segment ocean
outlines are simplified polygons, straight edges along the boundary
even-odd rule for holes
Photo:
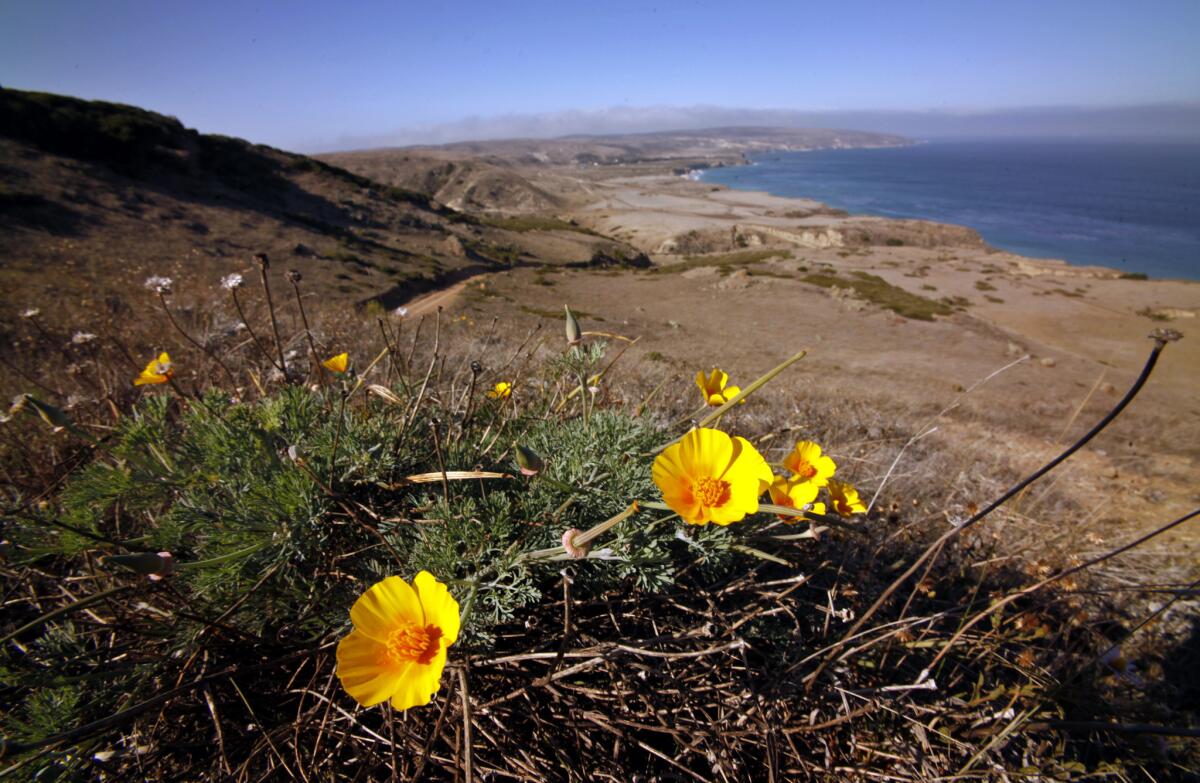
[[[699,179],[739,189],[766,191],[779,196],[812,198],[855,214],[924,219],[968,226],[977,230],[990,245],[1026,256],[1061,259],[1074,264],[1096,264],[1159,278],[1200,279],[1200,143],[1079,141],[971,141],[933,141],[908,147],[770,153],[752,157],[752,165],[703,171]]]

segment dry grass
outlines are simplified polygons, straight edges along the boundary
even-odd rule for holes
[[[910,446],[860,537],[837,533],[814,542],[779,539],[796,528],[765,525],[747,543],[788,565],[745,557],[726,565],[685,559],[667,593],[625,589],[593,594],[579,572],[547,577],[545,599],[518,622],[497,628],[494,643],[462,647],[434,705],[404,714],[354,708],[333,676],[333,636],[241,653],[216,636],[195,650],[223,665],[199,669],[196,684],[141,714],[89,734],[80,751],[117,750],[95,770],[114,769],[121,778],[237,779],[303,775],[310,779],[454,779],[468,766],[479,779],[628,780],[634,770],[650,779],[757,780],[992,779],[1001,769],[1049,779],[1184,779],[1197,751],[1193,740],[1144,734],[1144,722],[1184,732],[1193,715],[1195,636],[1180,611],[1190,599],[1160,560],[1153,586],[1138,578],[1137,556],[1110,561],[1102,573],[1065,580],[1021,599],[946,648],[964,621],[994,600],[1075,562],[1063,520],[1083,512],[1064,498],[1044,500],[1035,518],[1010,509],[952,542],[848,646],[838,647],[845,630],[936,535],[1019,475],[996,449],[954,450],[919,440]],[[365,358],[391,345],[392,354],[374,373],[416,379],[432,367],[427,399],[461,401],[473,357],[485,359],[479,387],[500,376],[536,380],[535,370],[558,341],[502,325],[348,317],[315,299],[308,313],[321,352],[345,349]],[[869,489],[879,484],[900,447],[938,411],[906,411],[814,393],[799,401],[768,389],[750,405],[730,413],[725,425],[751,436],[772,459],[802,436],[826,443],[852,480]],[[57,359],[24,370],[62,395],[84,396],[71,412],[101,433],[111,412],[127,410],[132,396],[122,382],[137,366],[104,341],[64,357],[83,369],[66,375]],[[87,454],[31,428],[4,460],[12,488],[25,497],[46,497]],[[617,363],[598,405],[631,409],[663,381],[662,362]],[[249,383],[237,393],[252,398],[270,375],[270,363],[249,338],[206,339]],[[18,588],[9,600],[28,603],[62,578],[65,562],[5,568],[7,583]],[[1168,622],[1141,629],[1145,611],[1117,587],[1124,579],[1178,602]],[[222,382],[199,351],[176,348],[183,391]],[[686,378],[678,378],[650,404],[664,422],[692,411]],[[186,328],[209,335],[227,311],[175,302]],[[67,335],[30,321],[20,338],[32,353],[44,355]],[[15,773],[73,756],[67,744],[15,759]],[[151,341],[158,318],[121,320],[122,342]],[[1098,658],[1117,642],[1136,665],[1140,684]],[[120,609],[101,605],[84,624],[101,633],[120,627]],[[279,291],[287,344],[304,353],[300,334],[291,330],[295,304]],[[251,300],[258,336],[270,335],[259,302]],[[1116,733],[1098,730],[1096,721],[1122,724]],[[135,741],[151,749],[139,755],[128,750]]]

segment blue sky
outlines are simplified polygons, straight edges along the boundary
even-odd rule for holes
[[[539,117],[575,116],[585,127],[590,117],[645,107],[722,107],[816,111],[970,111],[1047,106],[1101,106],[1200,101],[1200,6],[1197,0],[986,1],[774,2],[518,2],[233,2],[0,0],[0,85],[130,103],[177,116],[189,126],[300,150],[353,145],[354,140],[437,136],[493,135],[487,118],[517,115],[536,129]]]

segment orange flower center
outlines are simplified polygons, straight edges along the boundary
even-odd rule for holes
[[[423,628],[414,624],[404,624],[389,634],[386,646],[387,656],[393,664],[399,665],[415,661],[421,664],[428,664],[438,651],[442,630],[436,626],[430,625]]]
[[[795,470],[796,474],[805,479],[810,479],[816,476],[818,472],[815,466],[811,463],[802,459],[798,461]]]
[[[730,499],[730,484],[725,481],[709,477],[702,477],[693,484],[693,492],[695,497],[704,507],[717,507],[722,505]]]

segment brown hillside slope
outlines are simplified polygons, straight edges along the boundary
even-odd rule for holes
[[[45,94],[0,89],[0,249],[0,284],[7,293],[6,319],[29,305],[49,310],[68,302],[77,317],[91,309],[120,309],[115,300],[152,274],[171,275],[182,285],[212,286],[224,274],[249,271],[253,253],[268,252],[278,270],[295,267],[324,297],[360,303],[377,297],[390,306],[472,271],[521,263],[586,262],[595,255],[629,254],[623,245],[565,224],[511,227],[485,224],[412,190],[381,184],[318,160],[231,138],[199,134],[171,118],[132,107]]]

